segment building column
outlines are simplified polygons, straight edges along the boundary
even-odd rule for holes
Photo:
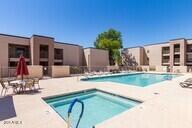
[[[185,66],[186,64],[186,40],[182,40],[182,42],[180,44],[180,66]]]
[[[169,59],[170,63],[170,72],[174,71],[173,70],[174,62],[174,44],[172,43],[170,43],[170,58],[169,56],[170,60]]]

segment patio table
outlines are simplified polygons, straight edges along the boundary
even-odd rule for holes
[[[20,93],[22,89],[22,93],[24,91],[25,83],[25,81],[19,80],[15,80],[10,82],[12,84],[18,84],[19,85],[19,89],[18,93]]]

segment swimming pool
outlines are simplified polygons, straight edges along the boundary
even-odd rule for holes
[[[80,128],[90,128],[97,124],[102,122],[116,115],[133,107],[141,103],[141,102],[123,97],[115,95],[105,92],[94,89],[91,90],[85,91],[84,91],[76,93],[64,95],[62,96],[45,99],[44,100],[65,120],[67,120],[67,112],[71,102],[75,99],[77,98],[84,102],[84,113],[80,122],[79,127]],[[81,104],[77,103],[74,107],[72,113],[72,126],[74,127],[77,122],[79,115],[81,111]]]
[[[174,74],[163,74],[147,73],[130,73],[132,74],[115,75],[101,77],[89,78],[81,79],[84,81],[102,82],[113,82],[125,84],[139,86],[139,87],[143,87],[160,82],[167,80],[171,78],[171,79],[176,77],[180,75]]]

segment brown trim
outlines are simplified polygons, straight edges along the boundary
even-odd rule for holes
[[[6,36],[19,38],[30,39],[30,38],[22,36],[17,36],[13,35],[5,34],[0,33],[0,36]]]
[[[187,40],[184,38],[178,38],[174,39],[169,40],[171,41],[180,40]]]
[[[82,46],[75,44],[68,43],[60,42],[56,42],[54,43],[60,44],[71,45],[75,46],[82,47]]]
[[[133,47],[123,48],[123,50],[125,50],[135,48],[144,48],[141,46],[137,46]]]
[[[143,46],[157,45],[162,44],[166,44],[170,42],[159,42],[161,43],[157,43],[147,44]]]
[[[54,39],[53,37],[45,36],[33,34],[32,37],[34,36],[39,37],[47,38]]]
[[[84,48],[84,50],[87,49],[95,49],[100,50],[109,51],[106,49],[102,49],[91,47],[86,47],[88,48]]]

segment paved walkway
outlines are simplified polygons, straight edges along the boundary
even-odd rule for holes
[[[9,96],[5,98],[0,98],[0,128],[67,128],[66,122],[48,105],[42,100],[42,97],[52,96],[81,90],[95,88],[114,93],[124,96],[136,99],[143,101],[143,103],[133,108],[122,113],[107,120],[100,124],[96,125],[96,128],[192,128],[192,89],[188,88],[181,88],[178,83],[192,76],[191,74],[185,74],[184,76],[178,77],[170,81],[166,81],[145,87],[128,86],[115,83],[107,82],[101,82],[96,83],[79,81],[76,77],[63,78],[44,80],[40,80],[40,85],[42,89],[38,92],[33,94],[26,94]]]

